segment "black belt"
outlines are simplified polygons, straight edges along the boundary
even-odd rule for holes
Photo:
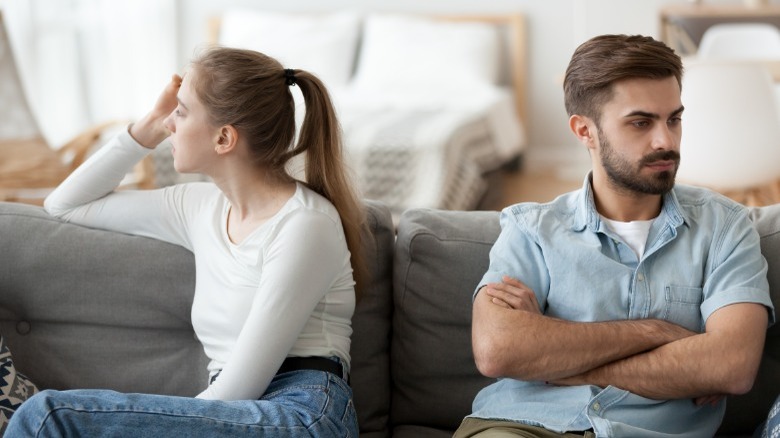
[[[316,370],[329,372],[341,378],[344,378],[343,368],[340,363],[323,357],[287,357],[275,375],[300,370]],[[221,372],[221,369],[210,378],[210,383],[214,382]]]
[[[329,372],[341,378],[344,378],[343,368],[341,364],[333,360],[322,357],[290,357],[286,358],[276,374],[280,374],[298,370],[316,370]]]

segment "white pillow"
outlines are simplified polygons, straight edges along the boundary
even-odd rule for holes
[[[329,87],[344,86],[352,76],[360,29],[360,17],[356,12],[346,11],[324,14],[293,14],[261,11],[249,9],[233,9],[225,11],[220,26],[219,45],[255,50],[275,58],[281,62],[285,68],[303,69],[315,74]]]
[[[447,88],[493,85],[498,83],[501,54],[501,41],[498,27],[486,23],[449,21],[405,15],[383,14],[371,14],[365,19],[363,40],[354,82],[355,87],[376,90],[405,89],[410,90],[436,87]]]

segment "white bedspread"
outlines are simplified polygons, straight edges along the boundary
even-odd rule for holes
[[[486,190],[486,184],[483,175],[517,157],[525,145],[523,127],[519,124],[512,98],[508,90],[493,88],[480,90],[420,93],[371,93],[364,90],[344,89],[333,91],[334,98],[344,133],[345,149],[363,197],[385,202],[396,215],[409,208],[423,207],[456,210],[474,209]]]

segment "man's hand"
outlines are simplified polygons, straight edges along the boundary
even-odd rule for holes
[[[130,135],[140,144],[145,147],[152,149],[170,135],[169,131],[164,125],[164,120],[174,111],[178,104],[177,95],[183,79],[175,73],[158,98],[152,110],[137,122],[130,127]]]
[[[727,396],[723,395],[712,395],[710,396],[704,396],[696,398],[692,401],[698,406],[702,406],[708,404],[715,406],[722,400]]]
[[[534,292],[527,285],[516,279],[506,276],[502,276],[502,282],[498,283],[489,283],[485,286],[484,291],[490,297],[492,303],[509,309],[529,311],[529,312],[542,313]]]

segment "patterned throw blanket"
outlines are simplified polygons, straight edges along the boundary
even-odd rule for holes
[[[517,156],[503,150],[488,112],[478,111],[420,109],[373,109],[361,111],[343,111],[339,114],[343,128],[346,153],[364,198],[383,201],[396,216],[408,208],[430,208],[456,210],[467,210],[475,208],[486,190],[485,173],[499,167]]]
[[[12,415],[19,406],[30,397],[39,391],[37,388],[27,377],[17,371],[14,365],[11,353],[6,344],[4,339],[0,334],[0,436],[2,436]]]

